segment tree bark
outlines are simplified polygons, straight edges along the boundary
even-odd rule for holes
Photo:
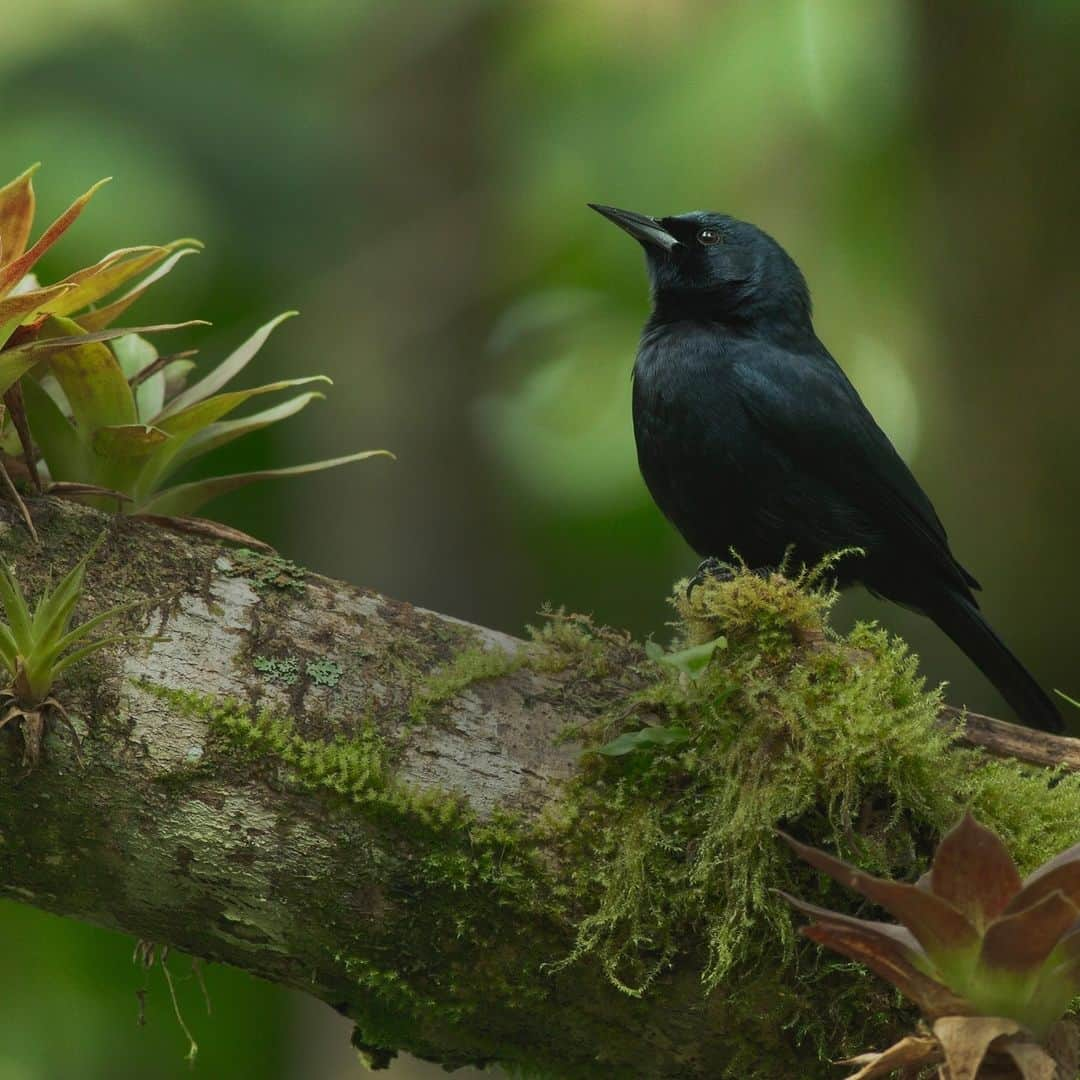
[[[511,816],[534,827],[557,808],[561,782],[575,774],[577,753],[558,739],[565,727],[617,706],[642,680],[634,665],[641,655],[628,639],[606,675],[523,661],[535,645],[303,571],[288,562],[118,518],[89,569],[81,614],[145,596],[139,639],[76,667],[56,691],[82,737],[81,761],[62,726],[49,732],[42,764],[28,776],[20,773],[18,734],[9,732],[0,748],[8,781],[0,787],[0,894],[177,948],[310,993],[358,1020],[375,1063],[398,1046],[450,1066],[501,1059],[542,1065],[562,1076],[701,1076],[717,1074],[722,1047],[709,1041],[718,1002],[704,1000],[695,968],[676,964],[643,1000],[617,992],[591,964],[553,971],[543,965],[570,953],[573,930],[545,914],[543,900],[510,907],[485,877],[507,869],[462,862],[462,851],[497,851],[490,838]],[[0,549],[30,595],[82,555],[109,520],[97,512],[49,498],[31,504],[42,543],[32,544],[13,506],[0,503]],[[972,742],[1036,760],[1080,764],[1076,744],[978,717],[968,730]],[[466,905],[482,937],[462,940]],[[544,862],[543,849],[523,857]]]

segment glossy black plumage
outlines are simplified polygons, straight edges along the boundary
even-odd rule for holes
[[[952,555],[944,528],[931,503],[812,328],[810,296],[798,266],[772,238],[754,226],[719,214],[700,212],[656,219],[608,207],[593,207],[642,243],[652,286],[653,311],[644,329],[634,370],[633,414],[640,469],[657,504],[700,556],[726,559],[734,549],[751,567],[776,567],[792,545],[796,561],[811,564],[842,547],[863,547],[866,557],[843,559],[838,569],[840,586],[861,582],[875,593],[928,615],[961,647],[996,686],[1026,725],[1060,731],[1061,718],[1053,703],[982,617],[972,591],[980,586]]]

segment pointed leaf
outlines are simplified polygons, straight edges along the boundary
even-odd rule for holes
[[[188,462],[234,440],[292,416],[299,412],[313,400],[322,399],[326,396],[318,392],[306,392],[270,408],[236,420],[215,422],[191,437],[175,459],[176,467]]]
[[[985,927],[1002,912],[1021,887],[1021,880],[1013,859],[996,833],[977,822],[969,811],[960,822],[943,837],[934,856],[931,877],[931,890],[964,914],[978,928]]]
[[[1046,862],[1026,878],[1020,891],[1014,896],[1005,910],[1005,914],[1013,914],[1037,902],[1050,893],[1059,889],[1080,906],[1080,844],[1076,844]]]
[[[288,310],[261,327],[235,351],[202,379],[179,395],[165,407],[158,419],[174,415],[184,409],[213,395],[225,385],[250,362],[276,327],[282,322],[299,313]]]
[[[17,668],[18,649],[10,629],[5,623],[0,623],[0,656],[9,673],[14,675]]]
[[[84,479],[92,475],[94,466],[91,449],[82,440],[54,400],[34,378],[27,378],[21,385],[29,424],[36,443],[54,481],[64,481],[76,478]]]
[[[312,376],[304,378],[285,380],[246,390],[223,393],[193,404],[178,412],[167,415],[159,414],[153,422],[174,438],[162,446],[147,467],[140,482],[140,490],[144,495],[157,486],[164,477],[176,467],[175,458],[189,439],[253,397],[316,382],[331,382],[326,376]]]
[[[806,937],[867,966],[878,975],[888,981],[915,1003],[928,1018],[965,1012],[971,1007],[945,986],[917,969],[900,954],[898,947],[891,946],[878,935],[871,935],[850,927],[815,925],[801,928],[800,932]]]
[[[17,327],[23,323],[32,321],[48,304],[52,300],[68,291],[70,286],[61,284],[43,289],[36,289],[7,296],[0,301],[0,347],[6,342]]]
[[[77,320],[83,328],[89,332],[99,331],[105,329],[122,314],[152,285],[167,275],[183,257],[198,253],[196,248],[185,248],[176,252],[152,273],[122,297],[106,305],[79,316]]]
[[[145,501],[140,508],[143,512],[159,515],[173,516],[184,515],[194,511],[208,501],[228,492],[260,480],[295,477],[359,461],[376,456],[394,457],[388,451],[373,450],[304,465],[210,478],[176,486],[157,493]]]
[[[1036,904],[1016,914],[1000,918],[989,927],[984,936],[979,958],[980,970],[992,969],[1024,976],[1033,976],[1041,967],[1066,932],[1080,916],[1080,909],[1060,892],[1056,891],[1046,896]]]
[[[30,613],[18,583],[5,564],[0,563],[0,601],[6,614],[9,626],[20,654],[25,656],[31,652],[33,645]]]
[[[32,177],[39,167],[39,163],[32,166],[17,178],[0,189],[0,265],[17,259],[25,251],[35,211],[35,199],[32,182]]]
[[[193,327],[211,325],[204,320],[190,320],[182,323],[104,329],[83,334],[78,323],[72,324],[81,331],[75,334],[32,341],[15,349],[5,350],[0,357],[11,353],[24,351],[37,355],[44,355],[76,346],[99,342],[105,342],[130,334],[149,334]]]
[[[951,1080],[975,1080],[985,1056],[992,1042],[999,1037],[1017,1033],[1021,1027],[1013,1020],[1001,1017],[969,1016],[942,1016],[933,1023],[933,1031],[942,1047]]]
[[[963,962],[962,954],[978,946],[978,935],[966,918],[945,900],[916,886],[873,877],[826,853],[803,844],[780,832],[782,837],[802,859],[846,887],[852,889],[883,907],[908,927],[935,963],[947,975],[957,962]]]
[[[0,296],[6,295],[33,266],[36,262],[63,234],[77,218],[96,191],[111,178],[106,178],[94,185],[74,202],[60,217],[53,222],[32,247],[22,253],[16,258],[0,267]]]
[[[83,439],[89,439],[97,428],[109,425],[133,424],[138,420],[133,395],[115,356],[107,346],[97,341],[75,345],[53,352],[50,358],[50,370],[63,390],[71,407],[76,425]],[[46,333],[62,336],[80,333],[78,325],[66,318],[54,316],[48,319],[43,328]]]
[[[123,372],[134,392],[138,417],[141,422],[145,423],[160,410],[164,401],[165,379],[161,371],[142,379],[138,378],[159,360],[158,352],[154,345],[140,335],[132,334],[116,339],[111,346]]]
[[[51,303],[49,309],[52,313],[62,315],[77,311],[108,295],[132,278],[150,269],[181,248],[193,250],[200,246],[198,241],[186,238],[163,245],[148,245],[118,250],[107,255],[96,264],[78,271],[63,279],[63,283],[74,286],[71,291]]]
[[[863,1066],[858,1072],[849,1076],[846,1080],[872,1080],[877,1077],[888,1075],[900,1069],[911,1068],[923,1068],[940,1063],[943,1059],[941,1048],[936,1039],[926,1036],[908,1036],[883,1052],[861,1055],[857,1058],[844,1060],[838,1064]]]
[[[81,648],[76,650],[59,660],[52,668],[52,674],[54,679],[71,666],[79,662],[100,649],[110,645],[120,643],[126,639],[122,634],[96,640]]]
[[[68,572],[52,592],[43,592],[32,619],[32,629],[35,640],[38,644],[51,639],[58,639],[65,632],[67,621],[82,592],[86,566],[91,553],[86,554]]]
[[[878,934],[887,939],[900,949],[903,956],[916,967],[927,964],[926,954],[915,938],[907,928],[896,924],[861,919],[815,905],[800,899],[782,890],[773,890],[795,908],[826,926],[840,926],[858,930],[870,935]]]
[[[73,628],[60,639],[55,644],[50,651],[53,656],[57,656],[82,639],[103,623],[114,618],[119,615],[144,605],[148,601],[142,600],[135,600],[112,608],[95,616]]]

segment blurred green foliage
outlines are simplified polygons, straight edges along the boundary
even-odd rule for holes
[[[214,512],[314,568],[515,632],[547,599],[663,639],[667,587],[694,559],[652,506],[637,476],[629,420],[629,370],[647,299],[640,259],[630,244],[584,208],[591,199],[662,214],[706,206],[745,216],[773,232],[803,265],[816,299],[818,329],[932,494],[958,552],[985,584],[992,621],[1046,684],[1078,692],[1072,611],[1080,605],[1076,327],[1080,21],[1075,3],[1007,0],[975,7],[957,0],[781,0],[757,4],[695,0],[558,0],[526,5],[485,0],[183,4],[180,0],[59,0],[7,7],[0,44],[3,177],[40,158],[39,215],[45,221],[102,174],[116,177],[41,269],[44,281],[124,245],[196,234],[208,244],[144,301],[139,321],[211,319],[182,343],[215,357],[273,310],[301,309],[252,365],[250,386],[304,370],[328,372],[337,390],[280,431],[265,430],[206,459],[215,472],[243,471],[333,455],[355,440],[397,451],[399,462],[230,495]],[[160,973],[129,966],[130,941],[10,905],[2,909],[0,969],[15,993],[0,1018],[0,1079],[189,1075]],[[204,1076],[325,1078],[352,1074],[343,1038],[294,996],[211,967],[212,1018],[189,983],[182,986]],[[842,612],[877,616],[909,637],[931,679],[950,679],[950,698],[998,712],[993,692],[928,623],[855,596]],[[147,1027],[135,1028],[135,992],[148,977]]]

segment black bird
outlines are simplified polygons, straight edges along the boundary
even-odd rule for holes
[[[840,562],[837,585],[863,584],[874,593],[927,615],[972,659],[1027,725],[1056,732],[1063,726],[1056,706],[986,621],[972,592],[980,585],[955,558],[932,504],[813,329],[808,285],[795,262],[777,242],[755,226],[718,213],[696,212],[659,219],[606,206],[589,204],[644,246],[654,309],[643,330],[634,368],[633,417],[640,470],[656,503],[707,565],[735,551],[753,568],[777,567],[791,547],[797,561],[811,565],[840,548],[862,547],[866,556]]]

